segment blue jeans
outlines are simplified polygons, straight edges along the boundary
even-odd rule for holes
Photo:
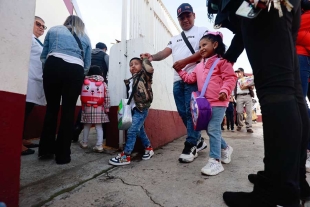
[[[130,128],[128,129],[127,134],[127,138],[125,148],[124,150],[125,154],[130,155],[134,148],[136,141],[137,136],[141,139],[142,143],[145,148],[151,145],[150,141],[146,134],[144,127],[144,123],[146,118],[148,114],[148,109],[146,109],[141,112],[137,109],[135,107],[132,111],[132,124]]]
[[[187,130],[187,135],[186,142],[188,142],[196,146],[199,138],[200,138],[200,131],[195,131],[193,125],[192,118],[190,110],[190,105],[191,93],[198,90],[196,84],[189,84],[185,83],[182,81],[176,81],[175,83],[174,81],[173,92],[175,101],[178,112],[182,119],[185,126],[186,126]]]
[[[223,120],[226,109],[226,107],[212,107],[212,116],[208,126],[207,134],[208,134],[210,141],[210,153],[209,157],[212,158],[217,159],[221,159],[221,149],[223,149],[227,148],[227,145],[225,141],[222,137],[221,132],[221,124]]]
[[[298,55],[300,70],[301,83],[302,85],[303,96],[306,98],[308,91],[308,87],[309,83],[308,80],[310,76],[310,57],[302,55]],[[309,141],[307,149],[310,150],[310,143]],[[310,109],[308,109],[308,114],[310,118]]]

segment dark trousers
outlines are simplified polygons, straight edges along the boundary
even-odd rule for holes
[[[255,78],[255,85],[258,97],[260,101],[263,121],[265,155],[264,162],[265,166],[264,173],[265,182],[257,182],[254,186],[254,191],[258,192],[264,199],[273,201],[280,205],[285,205],[298,202],[299,198],[299,181],[305,181],[305,171],[306,151],[309,135],[308,131],[309,127],[309,120],[307,110],[302,93],[297,56],[295,49],[295,41],[300,22],[300,6],[295,6],[292,12],[288,12],[286,8],[282,7],[284,16],[280,18],[277,10],[271,9],[269,13],[266,9],[256,18],[251,20],[244,18],[242,20],[242,32],[244,44]]]
[[[226,115],[227,129],[231,128],[229,129],[233,130],[234,128],[234,112],[232,111],[226,111]]]
[[[74,115],[77,99],[80,94],[84,77],[84,70],[82,66],[75,64],[70,64],[59,58],[51,56],[46,61],[43,73],[43,82],[44,90],[47,102],[46,114],[45,116],[43,130],[41,136],[39,150],[39,156],[50,154],[55,154],[57,160],[65,160],[70,158],[71,150],[70,152],[71,141],[73,133],[74,119]],[[56,134],[58,115],[60,107],[60,100],[62,103],[62,107],[60,120],[60,124],[56,140]]]
[[[23,139],[25,139],[25,129],[27,120],[35,105],[35,104],[30,102],[26,102],[25,107],[24,122],[23,135]]]

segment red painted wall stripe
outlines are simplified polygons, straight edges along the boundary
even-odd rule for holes
[[[0,123],[0,136],[1,140],[0,151],[0,161],[1,165],[0,170],[0,201],[5,202],[8,207],[14,207],[18,206],[19,199],[18,198],[19,194],[20,168],[20,158],[21,154],[22,134],[23,126],[25,103],[25,95],[18,94],[2,91],[0,91],[0,106],[1,110]]]

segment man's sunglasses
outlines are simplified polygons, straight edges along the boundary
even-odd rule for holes
[[[39,22],[37,21],[35,21],[36,25],[36,26],[41,27],[45,30],[47,29],[47,27]]]

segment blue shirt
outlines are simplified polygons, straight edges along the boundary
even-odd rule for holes
[[[42,63],[45,64],[47,58],[49,54],[53,52],[60,53],[72,56],[78,58],[82,59],[84,62],[84,67],[85,73],[87,72],[90,67],[91,63],[91,44],[89,39],[87,35],[86,34],[82,36],[78,36],[81,42],[84,53],[84,57],[82,57],[82,54],[77,42],[72,34],[67,28],[67,27],[61,25],[59,26],[55,26],[51,28],[50,29],[47,33],[45,37],[43,48],[43,50],[40,58]]]

